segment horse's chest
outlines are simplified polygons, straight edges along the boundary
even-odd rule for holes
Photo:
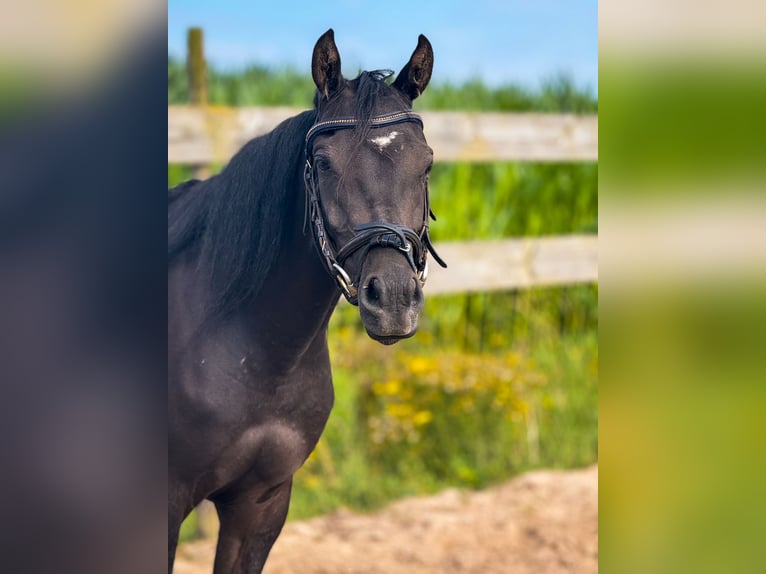
[[[170,465],[179,479],[193,485],[195,498],[250,485],[265,487],[286,481],[301,466],[313,449],[323,430],[333,404],[333,392],[329,361],[326,351],[304,355],[304,360],[290,369],[282,369],[267,352],[237,353],[236,344],[223,347],[209,346],[194,350],[177,363],[182,370],[171,390]]]
[[[284,381],[271,392],[260,392],[243,399],[238,406],[230,409],[225,417],[221,417],[217,435],[221,448],[217,452],[214,464],[215,490],[231,486],[239,488],[257,484],[265,486],[278,484],[290,478],[300,467],[314,448],[323,430],[331,409],[333,397],[331,379],[322,377],[312,379],[310,387],[299,381]]]
[[[268,486],[278,484],[290,478],[303,463],[313,449],[314,443],[312,434],[283,422],[277,420],[248,429],[232,440],[231,444],[221,452],[216,465],[216,474],[218,478],[218,487],[231,485],[239,488],[253,484],[259,484]]]

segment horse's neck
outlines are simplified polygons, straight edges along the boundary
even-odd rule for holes
[[[314,246],[311,231],[302,229],[304,202],[304,190],[299,191],[289,219],[291,232],[286,235],[275,267],[269,275],[262,289],[255,297],[247,311],[261,337],[266,337],[271,345],[303,354],[315,341],[323,345],[329,320],[339,299],[339,291],[325,269]]]

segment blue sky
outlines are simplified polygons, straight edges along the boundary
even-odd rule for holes
[[[168,52],[179,58],[185,54],[186,29],[194,25],[205,29],[205,47],[208,60],[218,67],[235,69],[251,62],[276,67],[285,65],[309,72],[312,48],[317,38],[330,27],[334,28],[345,75],[353,76],[361,69],[393,68],[397,71],[405,64],[416,44],[419,32],[425,34],[433,44],[435,55],[434,82],[460,82],[477,77],[492,85],[512,82],[535,88],[543,80],[559,72],[567,73],[581,86],[597,92],[598,52],[597,0],[475,0],[471,1],[337,0],[332,2],[293,0],[168,0]]]

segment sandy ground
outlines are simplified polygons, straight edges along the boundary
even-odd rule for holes
[[[594,466],[576,471],[541,471],[528,473],[499,486],[479,492],[448,490],[434,496],[405,499],[373,514],[362,515],[343,510],[323,517],[287,524],[274,547],[264,570],[264,574],[414,574],[593,573],[598,571],[598,469]],[[214,541],[200,541],[180,546],[176,561],[175,574],[208,574],[212,572]]]

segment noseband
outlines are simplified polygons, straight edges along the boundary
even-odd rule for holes
[[[429,251],[442,268],[447,266],[435,251],[429,236],[429,218],[436,219],[430,208],[428,188],[425,188],[423,224],[419,232],[407,227],[379,220],[354,226],[354,235],[348,243],[336,251],[325,224],[319,193],[318,176],[313,164],[313,142],[317,135],[342,129],[354,129],[360,122],[354,118],[337,118],[316,123],[309,130],[305,139],[305,158],[304,178],[306,189],[306,214],[304,224],[305,229],[306,220],[310,221],[317,246],[325,262],[325,267],[338,284],[347,300],[354,305],[358,305],[358,287],[343,267],[347,259],[358,250],[363,249],[365,253],[374,247],[393,248],[403,252],[422,285],[426,281],[428,270],[427,256]],[[407,122],[413,122],[423,126],[422,118],[413,112],[402,111],[371,117],[367,123],[370,128],[377,128]]]

